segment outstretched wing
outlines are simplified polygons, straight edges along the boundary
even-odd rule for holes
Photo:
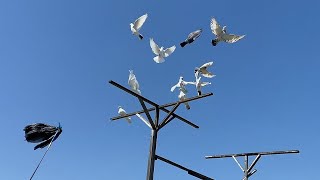
[[[222,37],[223,40],[228,43],[233,43],[238,41],[244,37],[245,37],[245,35],[241,35],[240,37],[240,35],[228,34],[224,34]]]
[[[190,82],[184,81],[184,84],[187,85],[191,84],[194,85],[197,83],[195,82]]]
[[[177,46],[172,46],[172,47],[165,49],[164,54],[165,52],[165,57],[167,57],[175,51],[176,47]]]
[[[203,74],[201,75],[207,78],[211,78],[217,76],[213,74],[205,69],[204,69],[201,74]]]
[[[171,91],[172,93],[175,89],[175,88],[179,87],[179,83],[177,83],[177,84],[171,87]]]
[[[200,30],[197,30],[193,32],[192,32],[189,34],[187,39],[191,39],[195,40],[196,39],[201,35],[202,29],[198,29]]]
[[[144,14],[146,15],[143,15],[137,19],[134,23],[134,24],[133,28],[134,26],[134,30],[135,28],[138,32],[146,20],[148,16],[148,14]]]
[[[154,54],[159,55],[160,51],[160,49],[158,45],[156,44],[152,38],[150,38],[150,46]]]
[[[213,65],[213,62],[209,62],[204,64],[199,68],[202,69],[203,69]]]
[[[217,36],[222,35],[220,34],[224,34],[223,33],[222,29],[214,17],[213,19],[212,17],[210,25],[213,35],[214,34]]]
[[[202,87],[208,85],[212,83],[208,82],[201,82],[200,84]]]

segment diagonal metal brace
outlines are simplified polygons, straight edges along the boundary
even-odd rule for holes
[[[256,156],[256,157],[248,169],[248,171],[249,173],[256,164],[261,157],[260,153],[259,155]]]
[[[141,105],[142,106],[145,113],[151,126],[153,127],[151,128],[155,130],[156,128],[156,126],[153,121],[148,110],[147,109],[147,108],[144,102],[141,98],[138,98]]]
[[[189,174],[200,179],[205,180],[215,180],[199,173],[189,169],[174,162],[164,158],[160,156],[156,155],[156,160],[158,160],[158,159],[171,165],[179,168],[183,170],[188,172],[188,174]]]

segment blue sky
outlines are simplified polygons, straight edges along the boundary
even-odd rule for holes
[[[62,0],[49,1],[31,0],[1,0],[0,5],[0,119],[1,123],[0,140],[0,179],[9,180],[28,179],[45,150],[33,151],[34,145],[24,141],[23,126],[39,121],[57,126],[60,121],[64,131],[53,145],[34,178],[47,180],[60,179],[96,180],[105,179],[145,179],[150,137],[150,130],[134,116],[131,126],[123,120],[110,123],[109,119],[117,114],[117,106],[121,105],[129,112],[141,109],[138,100],[109,84],[108,80],[113,80],[127,87],[128,69],[133,69],[140,84],[143,95],[160,104],[177,101],[178,92],[171,93],[169,88],[177,82],[180,75],[189,81],[193,80],[195,67],[212,60],[214,65],[211,69],[217,76],[208,80],[213,84],[204,88],[203,92],[213,92],[214,96],[192,102],[190,112],[182,106],[176,112],[198,125],[201,129],[195,129],[175,119],[159,132],[157,154],[218,180],[227,179],[241,179],[242,173],[232,159],[204,160],[205,155],[262,151],[298,149],[302,152],[297,155],[283,155],[264,157],[257,164],[258,171],[251,179],[265,180],[270,179],[315,179],[319,158],[315,154],[320,150],[319,135],[320,64],[318,51],[320,3],[314,0],[298,1],[199,1],[139,0],[135,1],[111,0],[106,1]],[[211,17],[215,17],[221,25],[228,25],[228,32],[247,35],[244,39],[234,44],[219,44],[215,47],[211,46],[212,33],[209,26]],[[195,179],[187,173],[157,160],[155,170],[155,179]],[[149,42],[151,36],[160,45],[167,47],[177,45],[176,51],[162,64],[155,64]],[[129,23],[145,13],[150,14],[141,32],[145,38],[142,42],[130,32]],[[204,31],[196,42],[183,48],[178,45],[191,32],[200,28]],[[189,87],[189,96],[196,95],[195,88]]]

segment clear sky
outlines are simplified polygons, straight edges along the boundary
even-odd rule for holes
[[[128,113],[141,109],[138,100],[108,83],[113,80],[127,87],[129,69],[133,69],[140,84],[143,95],[160,104],[177,101],[178,92],[170,93],[170,87],[176,84],[181,74],[188,81],[194,80],[193,68],[209,61],[214,61],[213,71],[217,77],[202,80],[211,81],[211,85],[203,88],[203,92],[213,92],[214,96],[191,102],[189,112],[182,105],[176,112],[198,125],[200,129],[195,129],[177,120],[173,121],[159,132],[157,154],[218,180],[242,178],[242,172],[232,159],[205,160],[205,155],[248,152],[299,149],[301,154],[262,157],[256,166],[258,172],[250,179],[269,180],[297,180],[318,178],[319,149],[320,85],[319,30],[320,2],[315,0],[295,1],[290,0],[274,1],[219,1],[125,0],[0,0],[0,7],[0,144],[0,180],[24,180],[30,177],[45,150],[33,150],[34,145],[24,141],[24,126],[38,121],[58,126],[59,121],[64,130],[47,155],[34,178],[39,180],[72,179],[83,180],[128,179],[138,180],[145,179],[149,147],[150,129],[134,116],[130,125],[124,120],[110,122],[110,118],[117,115],[117,108],[120,104]],[[211,46],[212,34],[210,28],[210,18],[214,16],[221,25],[227,25],[228,32],[247,35],[244,39],[234,44],[219,43],[216,47]],[[155,176],[157,180],[172,179],[179,180],[196,179],[187,173],[160,161],[156,161]],[[177,45],[176,51],[161,64],[155,64],[149,42],[151,37],[160,45],[167,47]],[[131,34],[129,23],[145,13],[150,15],[140,32],[146,37],[141,41]],[[202,35],[192,44],[182,48],[178,45],[191,32],[200,28],[204,29]],[[196,95],[195,87],[188,87],[190,97]]]

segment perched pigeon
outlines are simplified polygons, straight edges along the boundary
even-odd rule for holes
[[[182,90],[180,88],[180,92],[178,97],[180,101],[184,100],[188,97],[186,97],[186,93]],[[191,109],[190,108],[190,104],[189,106],[188,102],[186,102],[184,103],[187,110]]]
[[[120,106],[118,106],[118,113],[120,116],[124,116],[127,115],[126,111]],[[130,122],[131,124],[131,118],[129,117],[125,117],[125,118],[129,124]]]
[[[241,35],[229,34],[226,32],[226,27],[225,25],[222,29],[220,26],[217,22],[215,18],[212,18],[211,21],[210,25],[212,32],[216,37],[216,38],[212,40],[212,45],[215,46],[216,46],[218,42],[223,41],[228,43],[232,43],[236,42],[244,37],[245,37],[245,35]]]
[[[213,62],[209,62],[204,64],[199,68],[197,67],[195,68],[195,72],[196,80],[200,74],[201,75],[205,77],[210,78],[214,77],[215,75],[214,76],[211,72],[207,71],[207,68],[213,65]]]
[[[129,73],[128,83],[133,91],[139,94],[140,95],[141,95],[141,91],[139,89],[139,84],[137,80],[135,75],[133,74],[133,70],[129,70],[130,74]]]
[[[186,90],[185,85],[189,84],[193,84],[193,82],[188,82],[184,81],[182,76],[180,76],[178,83],[176,85],[172,86],[171,91],[172,92],[176,89],[174,88],[179,88],[180,91],[184,91],[184,93],[187,93],[187,88]]]
[[[180,43],[180,46],[183,47],[188,44],[190,44],[194,41],[201,35],[202,29],[198,29],[200,30],[197,30],[193,32],[191,32],[188,36],[186,40]]]
[[[42,123],[36,123],[34,124],[28,125],[24,128],[26,141],[28,142],[35,143],[39,143],[34,147],[34,151],[35,150],[39,148],[43,148],[47,146],[52,142],[56,140],[62,132],[62,129],[60,125],[57,127],[49,125]]]
[[[139,31],[146,20],[148,16],[148,14],[144,14],[146,15],[143,15],[137,19],[134,23],[130,23],[130,26],[132,33],[133,34],[137,36],[138,36],[142,41],[143,37],[139,32]]]
[[[201,77],[196,77],[196,81],[191,84],[194,84],[195,85],[198,93],[198,97],[199,96],[202,94],[201,89],[201,87],[211,84],[210,82],[203,82],[199,81],[201,80]]]
[[[175,51],[176,46],[173,46],[169,48],[164,49],[164,47],[159,48],[159,47],[154,41],[151,37],[150,40],[150,45],[152,50],[155,55],[158,55],[152,59],[157,63],[162,63],[166,60],[163,59],[167,57]]]

